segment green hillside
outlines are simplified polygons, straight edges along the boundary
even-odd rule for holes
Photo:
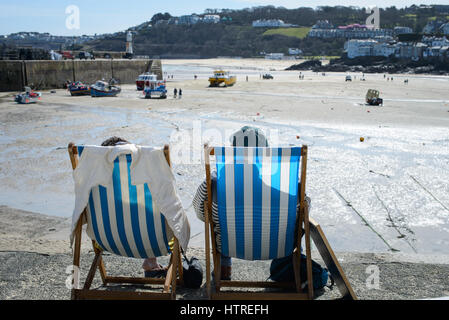
[[[270,29],[263,33],[264,37],[266,35],[282,35],[290,37],[294,37],[299,39],[303,39],[306,37],[309,32],[311,28],[309,27],[299,27],[297,28],[284,28]]]

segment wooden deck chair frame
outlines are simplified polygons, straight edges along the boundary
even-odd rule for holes
[[[214,149],[205,144],[205,165],[208,197],[204,207],[206,208],[205,217],[206,277],[206,283],[209,299],[227,300],[312,300],[314,295],[313,290],[313,286],[309,285],[306,293],[303,292],[300,276],[300,262],[301,256],[300,252],[302,237],[305,236],[307,276],[307,281],[309,284],[313,283],[312,276],[312,271],[310,227],[308,207],[305,197],[306,176],[307,164],[307,146],[303,146],[301,150],[301,178],[300,203],[300,211],[296,227],[297,236],[293,254],[295,282],[291,283],[244,281],[221,280],[221,256],[217,249],[216,238],[214,234],[214,223],[212,217],[212,186],[211,179],[210,156],[216,155]],[[294,289],[294,292],[253,292],[221,291],[222,288],[285,288]],[[212,242],[212,255],[214,267],[214,289],[212,290],[211,282],[210,255],[211,246],[210,242]]]
[[[102,251],[96,242],[92,240],[93,249],[95,253],[94,259],[82,289],[78,288],[73,288],[71,292],[71,300],[163,300],[176,300],[176,286],[183,284],[183,270],[181,262],[181,253],[178,239],[174,236],[174,243],[166,278],[124,277],[113,277],[107,275],[106,268],[102,256]],[[98,268],[104,287],[109,284],[154,285],[163,285],[162,292],[128,292],[113,290],[96,290],[90,289],[97,270]],[[87,210],[85,209],[80,218],[75,231],[73,259],[73,265],[75,269],[80,270],[81,239],[82,235],[82,226],[86,220]],[[78,166],[78,151],[75,143],[70,143],[68,147],[69,154],[73,170]],[[164,154],[168,164],[171,168],[169,148],[167,144],[164,148]]]

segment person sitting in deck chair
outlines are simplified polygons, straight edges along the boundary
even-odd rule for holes
[[[269,147],[268,141],[263,133],[257,128],[245,126],[231,136],[230,141],[234,147]],[[221,251],[221,240],[218,213],[218,208],[216,196],[217,176],[216,170],[211,173],[213,201],[212,208],[212,218],[214,222],[218,251]],[[204,208],[204,204],[207,199],[207,183],[205,180],[198,188],[195,196],[193,200],[193,205],[197,216],[201,221],[205,222]],[[232,262],[231,258],[223,255],[221,255],[221,280],[231,280],[232,268]],[[306,196],[306,200],[308,203],[310,209],[310,198]],[[299,212],[299,203],[296,210]]]
[[[162,278],[166,276],[168,268],[161,265],[157,263],[157,258],[149,258],[144,260],[142,267],[145,273],[145,277],[154,278]],[[119,137],[114,136],[104,141],[100,146],[113,146],[131,144],[131,142]]]

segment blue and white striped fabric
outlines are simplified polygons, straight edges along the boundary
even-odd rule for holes
[[[221,231],[222,255],[248,260],[269,260],[288,256],[293,252],[295,243],[296,210],[298,199],[299,166],[301,155],[301,148],[245,148],[221,147],[215,149],[217,172],[217,194],[219,223]]]
[[[164,216],[160,212],[153,199],[148,185],[132,185],[130,177],[130,167],[132,160],[131,155],[121,155],[115,159],[113,173],[113,186],[99,186],[92,188],[87,207],[87,218],[88,222],[87,233],[104,250],[121,256],[139,258],[146,258],[162,256],[171,252],[168,243],[168,232]],[[78,152],[81,157],[84,148],[78,146]]]

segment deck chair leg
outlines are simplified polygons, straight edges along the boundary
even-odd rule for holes
[[[169,269],[168,267],[167,275],[165,280],[163,292],[165,293],[169,293],[171,284],[172,283],[173,269],[173,264],[170,264]]]
[[[107,280],[106,282],[107,276],[107,274],[104,262],[102,255],[102,250],[100,250],[96,242],[97,241],[92,240],[93,249],[96,255],[98,253],[100,254],[98,267],[102,281],[103,285],[107,285]]]
[[[295,280],[296,290],[298,293],[302,292],[301,268],[301,246],[303,234],[303,215],[301,210],[298,218],[297,231],[296,248],[293,254],[293,263]]]
[[[313,291],[313,283],[312,268],[311,247],[310,227],[309,218],[308,207],[306,203],[304,210],[304,222],[305,236],[306,256],[307,274],[308,290],[308,294],[310,299],[313,299],[314,294]]]
[[[96,271],[99,266],[101,259],[101,253],[96,253],[92,264],[85,282],[83,289],[85,290],[89,290],[91,286],[95,276]]]
[[[204,222],[205,230],[205,248],[206,270],[206,286],[208,298],[211,299],[211,271],[210,250],[210,236],[209,229],[210,231],[209,222],[208,206],[207,201],[204,202],[205,214],[205,224]]]
[[[180,282],[181,280],[181,284],[184,280],[184,270],[182,266],[182,261],[181,250],[178,249],[178,277]]]
[[[215,291],[218,292],[220,291],[221,287],[221,256],[217,251],[216,253],[214,249],[213,255],[214,263],[214,278]]]
[[[79,287],[78,289],[80,272],[79,273],[80,267],[81,244],[82,230],[83,218],[84,212],[80,217],[77,225],[75,231],[75,243],[73,259],[73,265],[74,269],[73,278],[73,286],[71,294],[71,299],[74,300],[78,297],[77,296],[75,290],[80,289]]]
[[[294,274],[295,280],[296,292],[300,293],[302,289],[301,286],[300,267],[301,256],[298,250],[295,250],[294,254],[293,255],[293,262]]]
[[[174,251],[172,255],[173,257],[173,266],[171,283],[171,287],[172,299],[176,299],[176,295],[177,275],[178,271],[179,273],[180,259],[180,255],[179,242],[175,237],[174,246]]]
[[[312,219],[310,219],[311,232],[311,236],[314,243],[318,251],[330,273],[333,275],[335,282],[341,294],[343,299],[349,299],[356,300],[358,299],[350,284],[348,279],[345,274],[323,231],[318,223]]]

